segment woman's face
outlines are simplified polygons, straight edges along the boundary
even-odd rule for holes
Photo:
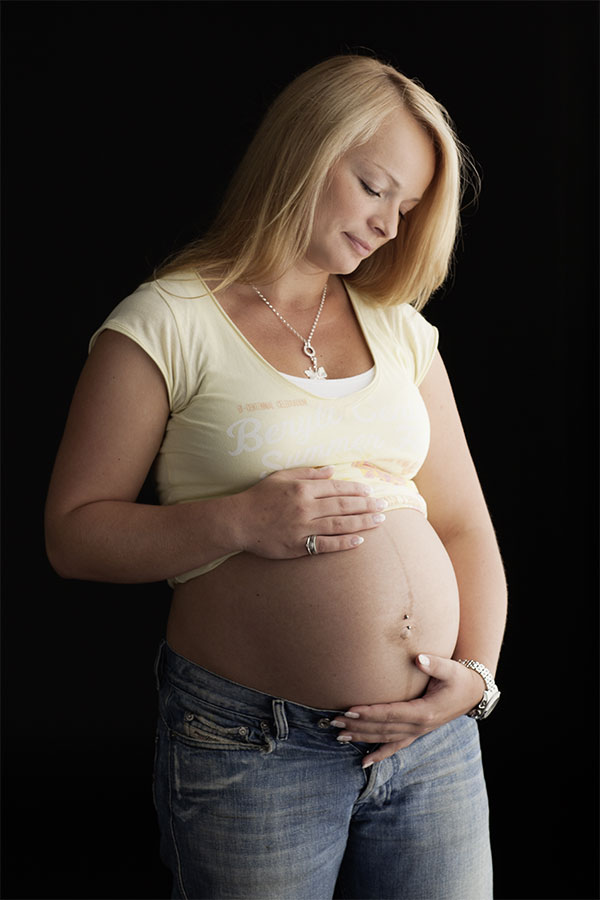
[[[435,169],[435,154],[431,139],[408,111],[400,108],[388,118],[370,141],[346,153],[334,168],[327,188],[317,207],[313,232],[306,260],[312,266],[331,274],[348,274],[354,271],[361,261],[396,236],[401,217],[418,203],[433,177]]]

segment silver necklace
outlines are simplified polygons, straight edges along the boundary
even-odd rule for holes
[[[322,366],[318,366],[316,354],[312,344],[312,340],[321,312],[323,308],[327,292],[327,282],[326,282],[319,307],[311,329],[307,339],[303,336],[285,319],[256,287],[252,285],[253,288],[259,296],[278,318],[295,334],[302,340],[304,353],[310,358],[312,364],[312,368],[306,369],[304,374],[310,379],[322,380],[327,378],[327,374],[325,370]]]

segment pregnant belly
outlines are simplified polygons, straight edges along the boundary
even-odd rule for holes
[[[219,675],[264,692],[313,707],[341,710],[349,706],[415,698],[423,692],[428,678],[413,664],[417,653],[424,652],[451,657],[456,641],[459,621],[458,589],[450,559],[432,527],[419,512],[407,509],[389,511],[384,525],[363,533],[365,542],[355,550],[290,560],[269,560],[241,553],[207,574],[176,587],[167,628],[167,640],[175,651]]]

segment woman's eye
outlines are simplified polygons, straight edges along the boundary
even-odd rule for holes
[[[379,197],[381,196],[380,192],[378,192],[373,189],[365,182],[361,179],[360,182],[363,188],[370,196],[374,196]]]

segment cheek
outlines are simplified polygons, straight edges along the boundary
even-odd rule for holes
[[[317,225],[326,224],[336,217],[337,212],[339,208],[339,202],[335,194],[334,195],[330,190],[322,199],[318,206],[315,220]]]
[[[330,194],[317,212],[316,224],[320,224],[328,226],[338,227],[342,229],[350,227],[351,223],[356,222],[360,214],[360,202],[354,198],[350,197],[348,193],[340,192],[336,194]]]
[[[350,214],[356,214],[361,198],[357,195],[356,186],[351,179],[338,174],[330,183],[320,202],[318,212],[323,219],[338,219],[343,218]]]

